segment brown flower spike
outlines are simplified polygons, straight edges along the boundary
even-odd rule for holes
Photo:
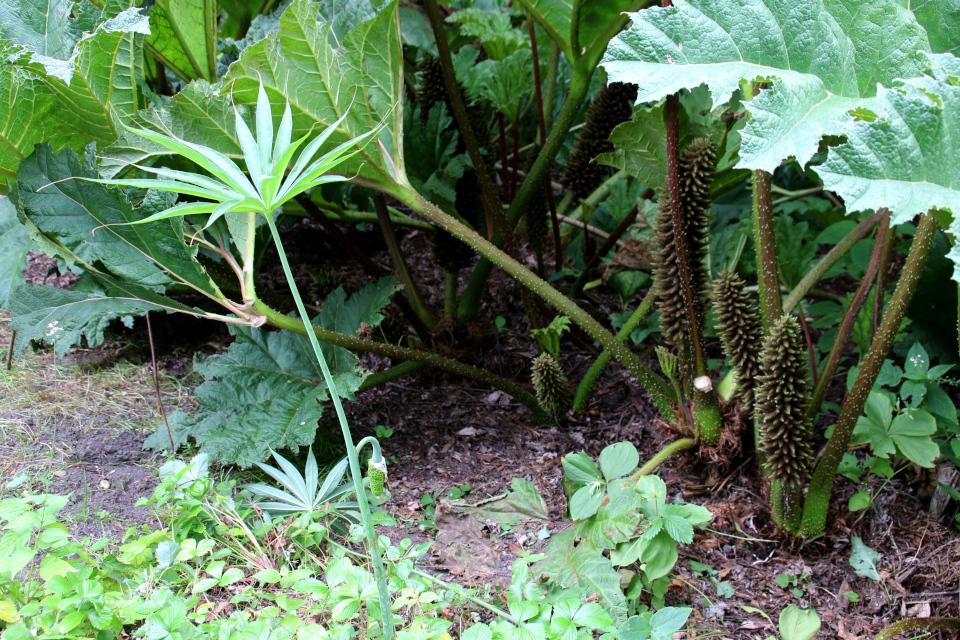
[[[753,415],[755,389],[760,371],[760,351],[762,344],[762,324],[758,304],[745,289],[745,282],[734,272],[724,271],[713,285],[713,298],[720,330],[720,335],[725,355],[729,358],[735,372],[737,384],[737,395],[741,400],[747,416]]]
[[[809,479],[814,457],[811,421],[805,417],[809,400],[806,357],[800,325],[793,316],[783,316],[773,324],[763,346],[761,357],[761,373],[755,395],[755,416],[760,428],[762,450],[766,457],[766,468],[770,478],[789,488],[797,488]]]

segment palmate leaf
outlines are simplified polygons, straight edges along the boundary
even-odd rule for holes
[[[198,293],[219,300],[219,290],[196,260],[197,247],[188,247],[184,239],[182,218],[174,218],[141,225],[125,224],[145,218],[149,213],[138,209],[128,202],[123,191],[87,180],[67,179],[71,177],[97,178],[94,169],[81,161],[71,149],[55,154],[49,145],[40,145],[31,157],[22,163],[16,188],[11,195],[23,216],[48,238],[64,247],[60,255],[69,262],[78,259],[88,264],[102,262],[117,278],[162,292],[166,286],[175,283],[186,285]]]
[[[210,82],[216,81],[217,65],[217,21],[219,10],[216,0],[158,0],[150,12],[150,35],[145,38],[144,46],[171,71],[186,81],[202,78]]]
[[[894,0],[862,0],[844,3],[837,0],[677,0],[674,7],[649,9],[631,15],[632,25],[612,41],[602,62],[612,81],[633,82],[639,86],[638,103],[657,101],[680,90],[706,84],[718,104],[739,89],[741,80],[769,82],[769,86],[746,105],[753,118],[743,130],[739,167],[772,171],[785,159],[794,156],[801,165],[811,160],[823,135],[842,135],[851,109],[873,107],[878,84],[890,86],[895,79],[920,76],[924,66],[924,53],[931,50],[927,34],[912,12]]]
[[[45,140],[48,123],[47,117],[54,102],[52,93],[40,78],[8,61],[0,61],[0,101],[4,106],[0,111],[0,184],[0,192],[6,192],[5,179],[13,179],[22,160],[33,151],[34,145]],[[3,47],[0,47],[0,57],[5,58]]]
[[[377,180],[406,180],[403,170],[402,135],[402,59],[397,4],[392,2],[367,21],[355,22],[370,15],[368,0],[352,0],[336,3],[338,11],[334,13],[331,3],[297,0],[282,14],[277,32],[246,48],[217,88],[193,84],[166,107],[141,112],[136,124],[161,132],[169,132],[190,142],[206,145],[238,161],[244,157],[234,130],[234,118],[230,102],[216,94],[231,94],[233,103],[251,115],[257,102],[261,80],[274,105],[289,101],[293,110],[293,140],[309,134],[312,139],[347,113],[346,118],[319,151],[318,156],[385,123],[378,137],[383,149],[369,136],[356,145],[364,151],[336,168],[336,172],[352,176],[356,174]],[[172,151],[125,134],[118,143],[104,152],[103,175],[116,176],[132,164],[142,164],[161,156],[173,156]],[[318,21],[318,7],[321,15],[338,16],[332,21]],[[279,125],[279,110],[275,108],[274,127]],[[255,130],[255,123],[248,117],[248,124]]]

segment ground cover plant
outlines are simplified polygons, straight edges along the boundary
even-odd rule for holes
[[[0,2],[0,80],[11,106],[4,116],[0,166],[7,177],[1,211],[0,305],[13,311],[11,355],[46,345],[60,358],[74,346],[98,347],[117,326],[167,311],[228,326],[232,342],[213,353],[198,355],[195,409],[167,415],[145,446],[169,454],[196,447],[202,460],[260,469],[283,489],[260,482],[246,489],[270,501],[246,505],[230,485],[188,496],[183,486],[156,503],[211,520],[185,537],[145,535],[142,554],[194,542],[231,523],[223,549],[264,570],[280,571],[262,544],[296,511],[298,527],[327,549],[371,566],[325,584],[344,598],[331,613],[361,616],[350,634],[418,634],[418,617],[395,622],[391,613],[407,597],[370,507],[390,499],[383,445],[374,436],[356,444],[343,400],[396,383],[403,375],[469,378],[527,409],[531,425],[566,428],[596,403],[598,383],[615,359],[630,374],[665,430],[645,461],[631,441],[595,443],[598,465],[587,454],[570,450],[560,463],[571,526],[550,539],[545,558],[517,560],[504,609],[472,594],[466,600],[500,617],[461,633],[492,637],[592,634],[664,638],[685,625],[689,611],[665,604],[680,545],[692,543],[715,514],[695,504],[667,500],[677,489],[652,474],[670,459],[698,459],[713,481],[749,464],[777,535],[808,539],[828,534],[838,475],[865,485],[846,505],[853,514],[873,508],[896,474],[933,474],[932,512],[960,496],[952,482],[960,450],[952,364],[957,360],[958,7],[951,2]],[[338,269],[310,272],[302,253],[287,250],[306,218],[350,256]],[[64,625],[31,610],[50,586],[31,575],[34,556],[11,555],[11,605],[48,628]],[[333,404],[347,460],[322,477],[313,450],[326,404]],[[69,289],[20,282],[25,259],[39,250],[77,281]],[[92,627],[116,636],[139,619],[70,601],[70,631],[89,617]],[[812,637],[814,613],[784,610],[781,636]],[[853,538],[852,564],[858,576],[879,576],[869,547]],[[519,376],[504,373],[501,338],[526,348]],[[200,576],[176,563],[186,547],[164,549],[164,574]],[[150,636],[197,631],[172,625],[178,613],[140,631]],[[486,317],[499,297],[515,300],[510,319]],[[218,588],[230,587],[226,564],[206,573]],[[376,241],[390,257],[387,269],[362,246]],[[39,530],[10,528],[11,548]],[[517,478],[510,501],[537,493]],[[291,460],[299,448],[310,447],[302,473]],[[147,590],[176,598],[179,582]],[[359,455],[372,446],[365,480]],[[106,558],[80,558],[102,572]]]

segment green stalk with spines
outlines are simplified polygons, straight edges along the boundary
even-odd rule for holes
[[[875,635],[873,640],[891,640],[907,632],[921,629],[928,630],[960,630],[960,618],[942,617],[931,617],[929,618],[915,618],[903,619],[888,626]],[[925,637],[921,635],[916,637],[920,638]]]
[[[847,254],[858,241],[866,236],[874,227],[879,219],[879,215],[875,213],[866,218],[847,234],[825,254],[819,260],[794,288],[783,302],[783,313],[791,313],[807,295],[813,287],[843,256]]]
[[[771,326],[779,319],[783,312],[774,224],[773,210],[771,198],[772,175],[768,172],[758,169],[753,172],[753,207],[752,211],[757,262],[758,281],[761,315],[765,334],[769,332]]]
[[[384,198],[378,194],[373,198],[381,229],[397,274],[404,287],[404,292],[411,306],[419,319],[427,328],[432,330],[437,325],[437,320],[431,309],[424,301],[417,285],[407,265],[394,231]]]
[[[806,414],[811,420],[817,416],[824,398],[846,348],[856,320],[868,297],[870,291],[879,274],[886,235],[889,228],[889,210],[882,216],[868,266],[840,323],[830,351],[823,365]],[[878,299],[883,299],[883,290],[878,288]]]
[[[755,414],[760,436],[757,446],[764,455],[766,476],[775,484],[775,490],[771,494],[771,510],[777,523],[794,533],[799,529],[802,503],[802,487],[809,477],[814,458],[812,421],[806,414],[809,403],[809,394],[807,378],[808,369],[802,331],[794,316],[783,316],[772,324],[763,344],[761,356],[761,373],[755,393]]]
[[[600,376],[613,357],[609,351],[605,350],[592,365],[578,386],[574,401],[574,410],[577,415],[583,414],[587,408],[594,388]],[[656,300],[656,290],[651,287],[636,310],[616,335],[616,340],[624,343],[640,324],[649,314]]]
[[[868,396],[878,377],[883,363],[893,344],[897,332],[909,306],[919,281],[935,235],[937,223],[932,213],[928,212],[922,215],[904,267],[894,293],[853,385],[844,402],[833,433],[824,450],[815,470],[805,499],[800,533],[804,535],[819,535],[825,530],[827,514],[833,483],[843,456],[847,451],[856,423],[862,413]]]
[[[655,285],[659,291],[661,319],[665,340],[678,348],[685,380],[692,382],[694,406],[693,420],[702,444],[714,445],[719,442],[723,425],[718,399],[709,377],[703,348],[702,329],[704,313],[702,296],[706,293],[707,285],[703,263],[707,253],[706,224],[703,220],[709,201],[710,184],[715,166],[715,147],[707,140],[697,140],[680,154],[678,122],[679,98],[677,94],[667,97],[666,109],[667,183],[661,196],[660,209],[657,218],[656,239],[660,253],[660,260],[655,271]]]

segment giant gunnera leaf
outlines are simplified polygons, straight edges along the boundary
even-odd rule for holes
[[[843,197],[848,210],[864,210],[887,207],[893,215],[892,223],[898,224],[935,207],[947,209],[954,213],[950,230],[954,238],[960,237],[960,59],[948,54],[931,55],[931,68],[929,74],[898,83],[892,88],[881,87],[871,113],[845,127],[847,142],[831,150],[824,164],[815,168],[826,188]],[[955,245],[947,255],[957,264],[953,278],[960,283],[960,247]]]
[[[0,34],[7,42],[0,63],[0,94],[4,99],[4,113],[0,115],[0,174],[15,176],[19,164],[32,150],[35,143],[49,141],[57,151],[67,146],[78,150],[93,140],[104,146],[116,140],[122,124],[145,105],[139,83],[142,79],[142,42],[149,29],[149,19],[134,7],[102,19],[100,13],[92,3],[75,3],[69,0],[19,0],[0,3]]]
[[[741,87],[741,81],[762,82],[765,88],[746,105],[752,119],[742,131],[739,167],[772,171],[785,159],[793,157],[803,166],[814,156],[823,135],[843,135],[853,109],[872,109],[877,104],[877,85],[892,86],[895,79],[917,77],[922,73],[931,44],[925,30],[908,7],[895,0],[676,0],[671,8],[656,7],[630,14],[631,26],[612,40],[602,61],[610,80],[638,84],[638,103],[654,102],[682,90],[706,84],[718,105]]]
[[[218,461],[249,466],[268,457],[270,450],[293,449],[313,442],[322,412],[322,402],[330,398],[322,373],[306,337],[288,332],[269,332],[250,327],[233,325],[229,328],[235,339],[227,353],[196,357],[195,368],[206,380],[194,393],[200,407],[194,417],[178,415],[176,440],[181,441],[193,437],[203,452]],[[348,298],[341,287],[328,296],[314,325],[350,336],[363,326],[376,326],[384,318],[379,312],[389,301],[396,287],[396,278],[383,278]],[[343,348],[321,343],[340,396],[351,399],[366,375],[358,366],[358,356]],[[144,444],[155,449],[169,448],[169,438],[164,427]]]

